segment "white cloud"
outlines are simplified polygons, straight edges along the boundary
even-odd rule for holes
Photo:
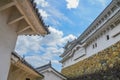
[[[47,22],[51,24],[52,22],[52,25],[57,26],[61,25],[61,21],[65,21],[66,23],[73,24],[73,20],[72,22],[67,16],[64,16],[66,15],[54,7],[50,5],[49,6],[49,7],[45,9],[49,15],[49,16],[46,21]]]
[[[47,7],[49,5],[47,1],[43,0],[35,0],[36,3],[42,7]]]
[[[37,2],[37,6],[39,9],[39,11],[44,19],[44,21],[50,25],[55,26],[53,27],[61,26],[61,21],[65,21],[69,23],[69,24],[73,24],[73,23],[69,18],[65,16],[65,14],[60,11],[60,10],[55,7],[53,6],[55,5],[51,5],[49,1],[43,0],[35,0],[36,4]]]
[[[39,9],[39,11],[41,15],[43,18],[47,18],[49,16],[46,11],[42,10],[43,9]]]
[[[30,62],[30,63],[36,67],[40,66],[44,64],[48,63],[49,59],[50,61],[51,59],[54,64],[58,64],[58,62],[56,58],[57,56],[58,58],[60,54],[63,53],[63,47],[65,43],[69,40],[70,41],[75,39],[76,38],[75,36],[71,34],[67,36],[64,36],[63,32],[52,27],[49,27],[49,29],[51,33],[51,34],[44,36],[46,37],[34,36],[19,36],[18,39],[16,47],[16,52],[18,52],[21,56],[25,55],[26,56],[25,59]]]
[[[73,8],[77,8],[79,4],[79,0],[66,0],[67,4],[67,8],[69,9]]]
[[[75,36],[71,34],[67,36],[63,37],[64,36],[63,32],[55,29],[56,28],[49,27],[49,29],[51,33],[51,34],[46,36],[43,38],[43,42],[41,43],[47,43],[48,46],[58,46],[56,45],[61,46],[64,44],[69,40],[72,40],[76,38]]]
[[[32,50],[36,52],[41,49],[41,46],[39,45],[40,43],[41,37],[37,36],[32,37],[34,36],[19,36],[18,39],[16,46],[16,50],[20,55],[24,55],[30,51],[32,51]]]
[[[39,67],[44,65],[48,63],[50,60],[44,59],[43,56],[39,56],[41,55],[37,56],[27,56],[24,58],[32,64],[34,64],[34,67]],[[53,63],[51,64],[55,64],[60,65],[59,61],[54,59],[50,61]],[[46,56],[49,57],[49,55]]]
[[[101,6],[106,6],[106,0],[97,0],[103,5]]]
[[[32,56],[26,56],[25,59],[26,60],[30,63],[35,67],[38,67],[44,65],[43,63],[47,63],[48,61],[42,59],[40,55],[34,55]]]
[[[60,64],[58,60],[52,60],[52,63],[59,64]]]
[[[104,8],[106,6],[107,0],[88,0],[93,4],[101,4]]]

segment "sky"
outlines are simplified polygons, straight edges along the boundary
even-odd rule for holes
[[[40,12],[46,25],[49,25],[49,28],[50,34],[45,36],[46,37],[38,36],[19,36],[17,42],[15,50],[21,57],[25,57],[24,59],[30,63],[34,68],[42,66],[46,64],[50,61],[52,62],[52,65],[56,70],[61,71],[61,64],[58,62],[62,59],[58,56],[64,52],[64,45],[69,41],[71,41],[75,39],[81,35],[85,30],[105,8],[111,1],[112,0],[35,0],[36,4],[37,2],[37,7],[39,10],[39,14]]]

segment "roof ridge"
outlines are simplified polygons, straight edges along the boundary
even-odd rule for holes
[[[49,66],[50,68],[52,65],[50,60],[49,63],[42,66],[35,68],[38,69]]]

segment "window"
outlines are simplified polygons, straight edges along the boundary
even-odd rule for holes
[[[26,78],[26,80],[30,80],[30,78]]]
[[[98,27],[99,24],[97,22],[96,26]]]
[[[120,2],[117,2],[117,5],[120,6]]]
[[[94,43],[93,45],[93,50],[94,48]]]
[[[93,45],[93,49],[97,47],[97,43],[94,43]]]
[[[102,36],[103,35],[102,31],[100,35]]]
[[[104,18],[101,18],[102,21],[104,21]]]
[[[110,15],[111,15],[111,12],[109,10],[107,14]]]
[[[95,47],[97,47],[97,43],[95,43]]]
[[[106,19],[107,18],[107,14],[103,16],[105,17],[104,18]]]
[[[101,24],[101,20],[100,19],[99,24]]]
[[[107,40],[109,40],[109,35],[106,36]]]
[[[118,8],[115,6],[114,5],[111,9],[112,12],[113,10],[113,12]]]
[[[115,23],[116,27],[120,22],[119,18]]]
[[[78,50],[79,50],[80,47],[79,46],[75,49]]]
[[[112,29],[115,27],[112,23],[110,26],[111,30]]]
[[[106,30],[103,31],[105,35],[106,31]]]

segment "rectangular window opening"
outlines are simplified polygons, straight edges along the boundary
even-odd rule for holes
[[[109,35],[105,36],[107,37],[107,40],[109,40]]]
[[[97,47],[97,43],[95,43],[95,47]]]
[[[93,50],[94,48],[94,43],[93,45]]]

